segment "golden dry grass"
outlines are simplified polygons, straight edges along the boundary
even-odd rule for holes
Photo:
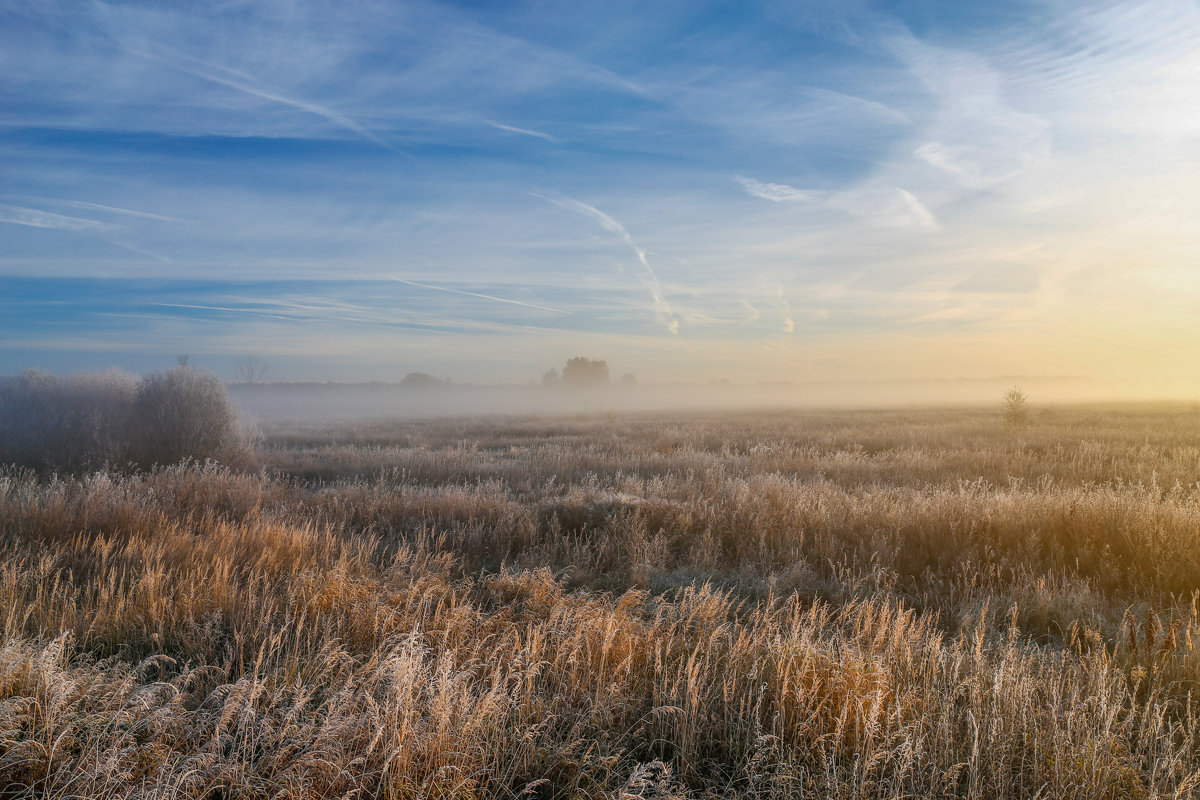
[[[1200,727],[1194,695],[1200,683],[1200,413],[1162,407],[1044,411],[1016,433],[993,414],[948,411],[452,421],[267,432],[262,475],[193,464],[145,474],[49,478],[11,471],[0,476],[0,614],[0,797],[486,797],[1177,798],[1200,793]]]

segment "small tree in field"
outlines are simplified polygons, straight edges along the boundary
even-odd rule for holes
[[[1004,416],[1006,424],[1013,428],[1023,428],[1029,424],[1029,412],[1027,398],[1023,391],[1017,387],[1013,387],[1004,395]]]

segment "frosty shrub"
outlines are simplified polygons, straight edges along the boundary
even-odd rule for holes
[[[0,460],[40,470],[84,471],[123,461],[128,457],[130,416],[137,387],[136,377],[114,370],[101,373],[84,373],[60,377],[30,369],[0,392]]]
[[[82,472],[113,466],[171,464],[188,459],[220,461],[229,464],[243,464],[249,456],[249,439],[239,425],[223,384],[212,373],[183,366],[141,378],[117,371],[56,376],[40,371],[29,371],[0,387],[0,461],[41,471]]]
[[[131,430],[135,459],[141,467],[149,467],[159,464],[173,464],[187,459],[206,460],[211,459],[227,463],[241,463],[248,457],[249,444],[230,404],[225,386],[216,375],[208,371],[181,366],[173,369],[148,375],[138,384],[134,404],[134,423]]]

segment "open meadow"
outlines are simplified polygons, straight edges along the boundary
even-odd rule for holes
[[[0,474],[0,797],[381,798],[753,797],[874,798],[1181,798],[1200,791],[1200,407],[1166,405],[1035,408],[1027,427],[1006,426],[998,409],[615,414],[274,425],[263,430],[250,467],[192,463],[146,471],[96,471],[61,477],[10,468]]]

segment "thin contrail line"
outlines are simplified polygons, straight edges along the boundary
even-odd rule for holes
[[[505,124],[488,119],[483,119],[484,123],[497,129],[538,138],[551,142],[560,143],[561,140],[550,134],[541,131],[514,126]]]
[[[169,222],[189,223],[193,221],[168,216],[103,204],[76,200],[50,198],[26,195],[17,195],[17,196],[34,202],[110,213]]]
[[[106,232],[119,230],[122,226],[85,218],[62,215],[30,208],[5,204],[0,204],[0,222],[31,227],[59,230]]]
[[[251,314],[279,319],[290,320],[295,318],[286,315],[268,312],[250,308],[226,307],[206,305],[157,302],[148,304],[156,307],[179,308],[186,309],[207,310],[231,313],[236,313]]]
[[[483,294],[444,287],[391,276],[394,281],[422,288],[484,299],[527,307],[540,310],[563,314],[570,314],[570,312],[555,308]]]
[[[398,152],[392,145],[356,121],[338,111],[314,102],[281,94],[255,85],[258,81],[245,73],[180,54],[173,60],[150,52],[124,47],[131,54],[157,62],[193,76],[270,101],[279,103],[303,110],[321,117],[386,149]],[[205,68],[199,68],[183,62],[193,62]]]
[[[679,322],[676,314],[663,295],[660,282],[656,273],[649,262],[646,253],[634,240],[623,224],[608,214],[593,206],[557,192],[545,194],[531,191],[531,195],[557,206],[580,214],[598,221],[603,228],[621,238],[634,252],[639,262],[646,272],[655,312],[673,335],[678,335]]]

